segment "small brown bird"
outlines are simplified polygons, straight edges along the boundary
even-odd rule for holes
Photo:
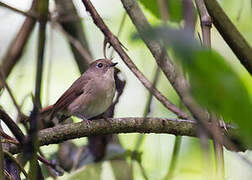
[[[71,86],[57,101],[56,103],[41,110],[41,114],[49,114],[50,120],[52,120],[55,115],[59,113],[63,116],[68,117],[72,115],[80,118],[87,123],[89,129],[90,128],[89,119],[98,115],[106,111],[112,103],[115,92],[114,67],[118,63],[114,63],[110,60],[106,59],[99,59],[90,64],[90,66]]]

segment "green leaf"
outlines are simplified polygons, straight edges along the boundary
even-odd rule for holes
[[[239,126],[240,133],[246,142],[252,146],[252,103],[249,94],[249,92],[244,83],[236,72],[231,67],[223,57],[213,50],[209,50],[202,48],[198,42],[185,31],[161,27],[163,28],[155,28],[146,32],[146,36],[163,42],[167,47],[171,47],[175,54],[176,60],[180,62],[183,68],[187,73],[189,77],[189,80],[192,93],[197,101],[203,106],[221,116],[227,121],[231,121]]]
[[[170,20],[176,22],[180,22],[183,18],[183,7],[182,0],[168,0],[168,11],[170,16]]]
[[[169,0],[164,2],[168,11],[169,16],[169,20],[175,22],[180,22],[183,18],[183,7],[182,0]],[[159,19],[161,19],[161,15],[157,0],[140,0],[141,4],[147,9],[156,17]]]
[[[160,19],[161,19],[161,17],[159,11],[158,5],[156,0],[139,0],[142,5],[147,9],[156,17]]]

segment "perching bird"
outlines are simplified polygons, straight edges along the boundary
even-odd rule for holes
[[[58,99],[56,103],[41,110],[41,114],[47,114],[50,121],[58,114],[65,117],[75,116],[80,118],[87,123],[89,129],[90,128],[89,119],[105,112],[109,107],[112,103],[115,93],[114,67],[118,63],[114,63],[110,60],[106,59],[99,59],[90,64],[89,68],[80,76],[62,96]]]

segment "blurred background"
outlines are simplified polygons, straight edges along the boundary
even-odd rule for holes
[[[43,107],[54,103],[80,74],[72,53],[66,38],[52,23],[48,23],[47,30],[47,35],[44,64],[44,71],[42,87],[43,100],[42,103]],[[142,166],[135,162],[126,161],[132,165],[130,171],[135,179],[145,179],[141,169],[143,168],[148,178],[154,180],[163,179],[167,173],[169,168],[173,149],[175,136],[164,134],[146,134],[143,142],[138,151],[142,153],[141,158]],[[32,109],[32,101],[28,94],[34,93],[37,53],[38,29],[37,24],[27,45],[26,45],[24,53],[18,64],[11,73],[7,81],[15,96],[19,104],[23,103],[22,109],[24,113],[28,114]],[[198,138],[186,137],[182,137],[180,149],[177,164],[174,175],[174,180],[185,179],[206,179],[207,176],[214,176],[210,173],[208,174],[204,171],[207,165],[214,172],[214,157],[212,156],[206,165]],[[125,89],[115,110],[115,117],[142,117],[147,99],[148,92],[125,65],[118,55],[114,52],[113,61],[119,63],[118,66],[127,82]],[[132,35],[137,31],[127,16],[119,39],[128,50],[127,52],[139,69],[145,74],[148,79],[153,80],[156,66],[155,61],[143,42],[139,40],[132,40]],[[252,13],[250,0],[220,0],[220,4],[250,45],[252,44]],[[0,6],[0,64],[2,58],[26,17]],[[104,36],[94,24],[88,13],[86,12],[81,0],[73,0],[73,1],[82,20],[90,50],[94,59],[103,58],[103,46]],[[125,11],[120,1],[116,0],[91,0],[95,7],[113,33],[117,34]],[[212,47],[216,50],[229,61],[233,68],[241,77],[244,81],[252,97],[252,90],[251,77],[246,71],[229,48],[213,26],[212,31]],[[235,180],[239,179],[248,180],[252,179],[252,168],[235,153],[224,149],[225,176],[229,180]],[[180,106],[179,98],[178,97],[166,78],[161,74],[156,87],[171,100],[175,105]],[[151,112],[148,116],[159,117],[177,117],[167,110],[154,97],[151,107]],[[10,115],[14,120],[17,116],[17,112],[7,92],[3,91],[0,97],[0,104]],[[134,150],[136,142],[138,138],[139,134],[121,134],[118,136],[122,147],[126,150]],[[29,10],[31,4],[31,0],[0,0],[12,6],[25,11]],[[102,163],[102,179],[115,179],[111,166],[108,162]],[[48,158],[57,151],[58,145],[42,146],[42,150]],[[63,177],[59,177],[59,179],[76,179],[81,177],[82,169],[77,172],[65,173]],[[143,5],[142,8],[149,21],[153,24],[160,24],[161,22],[146,9]],[[78,146],[84,146],[87,142],[87,138],[81,138],[73,141]],[[252,161],[252,151],[247,151],[240,153]],[[50,9],[52,12],[55,6],[53,1],[50,1]],[[92,174],[93,164],[83,168],[90,168],[90,174]],[[198,19],[196,32],[201,32]],[[5,132],[8,132],[8,128],[2,123]],[[52,71],[49,79],[48,75],[48,71]],[[110,48],[107,53],[110,54],[112,48]],[[75,119],[76,123],[81,120]],[[213,155],[213,148],[210,153]]]

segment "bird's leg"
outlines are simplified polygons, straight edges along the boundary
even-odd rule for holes
[[[85,121],[87,124],[87,126],[90,132],[90,128],[91,128],[89,120],[83,115],[80,115],[80,116],[84,123]]]

